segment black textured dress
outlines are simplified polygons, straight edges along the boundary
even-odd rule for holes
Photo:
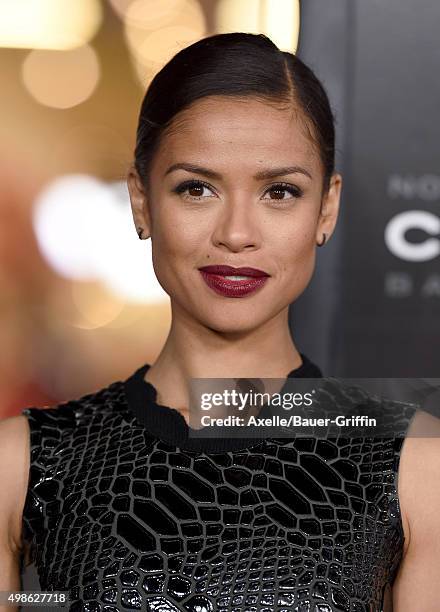
[[[158,612],[383,612],[402,556],[404,538],[396,485],[402,438],[331,438],[237,439],[188,437],[188,424],[177,410],[157,404],[155,388],[144,379],[148,363],[126,380],[115,382],[96,392],[50,408],[23,409],[31,428],[31,460],[28,489],[23,516],[23,542],[37,569],[42,590],[69,591],[71,612],[113,612],[131,610]],[[302,353],[303,364],[287,377],[322,377],[320,370]]]

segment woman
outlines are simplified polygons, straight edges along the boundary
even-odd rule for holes
[[[129,171],[128,184],[136,229],[141,239],[152,238],[153,263],[158,280],[171,299],[172,322],[168,338],[156,362],[142,366],[127,379],[75,400],[47,409],[28,408],[1,426],[2,512],[2,590],[19,590],[19,559],[22,554],[35,561],[43,590],[69,591],[71,611],[114,611],[132,609],[199,612],[378,611],[390,609],[392,597],[396,612],[439,610],[440,598],[435,592],[440,546],[433,510],[440,507],[439,493],[433,485],[440,472],[436,440],[407,439],[399,466],[403,439],[378,439],[334,441],[314,438],[284,439],[195,438],[187,423],[191,378],[320,378],[321,370],[296,348],[288,327],[288,307],[305,289],[314,271],[316,246],[323,246],[335,230],[342,179],[334,170],[334,125],[326,93],[312,71],[295,56],[281,51],[263,35],[232,33],[208,37],[181,51],[156,75],[146,94],[140,114],[134,167]],[[423,462],[418,456],[423,442]]]

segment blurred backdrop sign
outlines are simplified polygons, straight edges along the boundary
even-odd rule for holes
[[[437,118],[440,105],[440,46],[438,42],[439,0],[329,0],[308,0],[302,3],[299,55],[311,64],[329,88],[338,120],[338,148],[343,151],[339,162],[345,178],[339,226],[331,241],[321,253],[314,285],[292,317],[292,328],[304,341],[313,343],[317,350],[310,351],[328,373],[345,376],[388,377],[437,376],[440,368],[440,168],[439,161],[440,123]],[[319,340],[313,333],[319,312],[326,322],[321,324]],[[333,258],[330,283],[325,275],[328,257]]]

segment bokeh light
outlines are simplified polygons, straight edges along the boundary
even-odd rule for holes
[[[142,86],[146,87],[154,74],[158,72],[163,65],[174,55],[183,48],[195,42],[200,38],[200,33],[193,29],[183,26],[169,26],[146,36],[142,43],[137,46],[134,55],[134,65],[138,79]]]
[[[204,36],[206,32],[206,27],[204,15],[200,5],[196,0],[164,0],[159,5],[152,0],[136,0],[129,6],[124,19],[124,30],[127,43],[131,53],[136,75],[143,89],[152,77],[175,53]]]
[[[6,47],[61,50],[66,50],[82,46],[93,38],[101,24],[103,15],[101,3],[97,0],[0,0],[0,46]]]
[[[268,36],[280,49],[295,53],[298,43],[300,24],[300,8],[298,0],[219,0],[216,8],[215,19],[217,32],[245,31],[255,33],[262,33]]]
[[[69,175],[56,179],[41,192],[35,202],[33,217],[33,225],[40,252],[51,268],[64,278],[82,281],[98,279],[120,299],[136,302],[153,303],[168,301],[168,297],[158,282],[152,265],[151,240],[139,240],[134,226],[126,182],[105,183],[94,177],[85,175]]]
[[[98,58],[94,49],[87,44],[77,49],[61,51],[34,50],[27,55],[22,66],[22,79],[29,93],[40,103],[50,107],[64,109],[78,105],[90,97],[98,84],[100,75],[100,68]]]
[[[191,24],[196,28],[203,27],[204,20],[202,11],[198,0],[163,0],[159,3],[155,0],[134,0],[129,6],[124,17],[125,25],[129,39],[132,35],[136,36],[136,31],[142,32],[156,30],[170,25]]]
[[[94,329],[105,326],[116,318],[121,312],[125,304],[125,300],[111,291],[101,283],[91,283],[71,282],[71,297],[76,310],[76,320],[70,324],[81,329]]]

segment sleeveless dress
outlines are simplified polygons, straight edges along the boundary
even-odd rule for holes
[[[148,363],[127,378],[88,395],[48,408],[28,407],[21,412],[28,418],[31,434],[30,474],[22,521],[23,544],[38,573],[42,591],[68,591],[70,612],[120,612],[130,610],[161,612],[386,612],[392,585],[402,557],[404,537],[397,490],[397,475],[403,438],[286,438],[280,439],[192,438],[185,420],[177,410],[157,404],[157,390],[144,379]],[[320,378],[323,373],[301,352],[303,364],[287,377]],[[408,424],[414,411],[411,404],[402,405]]]

